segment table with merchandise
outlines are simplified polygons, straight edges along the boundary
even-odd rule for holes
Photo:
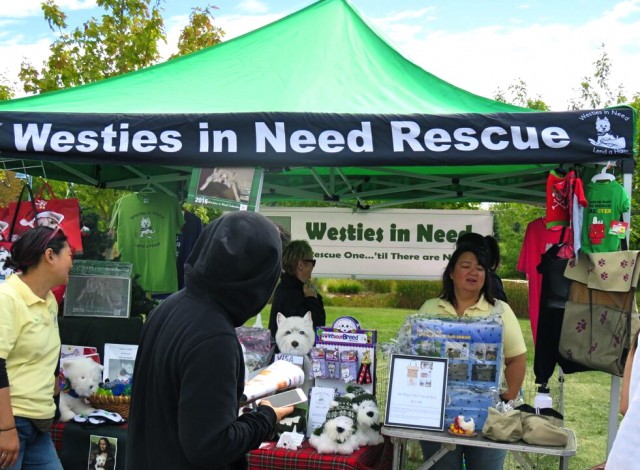
[[[421,466],[419,470],[425,470],[431,468],[439,459],[458,445],[509,450],[522,468],[527,469],[536,468],[529,455],[531,453],[555,456],[559,457],[559,469],[568,470],[569,458],[576,454],[577,448],[576,437],[573,431],[565,428],[568,439],[566,446],[558,447],[535,445],[528,444],[523,441],[512,443],[497,442],[486,438],[480,433],[474,437],[454,436],[445,431],[433,431],[399,428],[387,426],[383,426],[381,432],[385,436],[390,437],[394,447],[392,469],[397,470],[404,468],[404,463],[406,452],[406,445],[408,440],[420,440],[441,443],[441,448],[430,460]]]

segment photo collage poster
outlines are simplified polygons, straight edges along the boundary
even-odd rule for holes
[[[130,314],[130,309],[132,286],[132,275],[133,267],[132,263],[124,262],[88,260],[76,260],[71,271],[65,295],[64,310],[64,316],[110,317],[117,318],[128,318]]]
[[[452,422],[456,416],[461,415],[473,418],[476,423],[476,427],[481,428],[486,419],[488,407],[493,405],[494,390],[499,390],[501,381],[503,348],[502,344],[503,326],[500,317],[493,317],[469,320],[456,320],[425,318],[413,318],[411,331],[412,339],[412,354],[424,356],[448,358],[447,404],[445,414],[445,422]]]

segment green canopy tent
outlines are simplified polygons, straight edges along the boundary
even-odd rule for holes
[[[366,208],[368,201],[385,201],[382,205],[431,200],[543,202],[546,173],[558,164],[583,164],[614,159],[632,162],[634,112],[631,108],[555,113],[536,112],[479,97],[443,81],[405,59],[364,21],[347,0],[321,0],[276,22],[225,43],[139,71],[79,87],[0,103],[0,155],[6,167],[57,179],[106,187],[135,189],[150,182],[169,191],[183,191],[193,167],[256,166],[266,169],[261,201],[328,200],[340,204]],[[616,139],[613,145],[597,143],[596,120],[607,118]]]

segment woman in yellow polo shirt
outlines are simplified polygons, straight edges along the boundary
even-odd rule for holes
[[[442,290],[440,296],[426,301],[420,309],[420,313],[457,317],[485,317],[495,310],[500,310],[503,326],[504,357],[506,389],[500,396],[505,401],[515,399],[518,395],[525,377],[526,363],[526,345],[516,316],[507,303],[494,298],[491,280],[489,273],[491,265],[489,252],[482,245],[462,243],[454,252],[445,269],[442,280]],[[464,456],[467,470],[502,470],[506,451],[467,446],[457,446],[454,450],[444,455],[432,468],[439,470],[461,469]],[[441,448],[439,443],[420,441],[425,461]]]
[[[55,373],[60,351],[60,339],[57,320],[58,305],[50,288],[67,283],[72,264],[72,252],[67,242],[67,238],[61,230],[47,227],[38,227],[24,233],[20,239],[13,243],[10,256],[4,266],[13,268],[17,274],[12,274],[0,286],[0,468],[22,469],[23,465],[44,470],[63,470],[48,430],[55,413],[54,395]]]

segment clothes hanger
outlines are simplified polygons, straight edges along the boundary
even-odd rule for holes
[[[156,190],[152,187],[150,183],[138,191],[138,194],[151,194],[156,193]]]
[[[561,164],[553,170],[556,175],[562,177],[566,176],[567,174],[567,169],[564,168],[563,164]]]
[[[613,181],[615,180],[615,175],[606,171],[611,167],[611,162],[608,162],[607,165],[602,168],[601,172],[594,175],[591,180],[592,182]]]

